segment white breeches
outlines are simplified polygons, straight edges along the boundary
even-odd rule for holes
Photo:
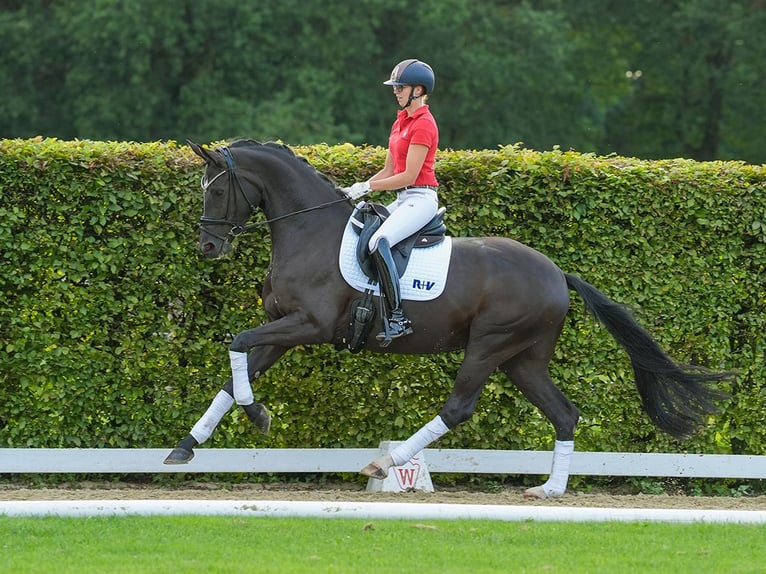
[[[376,251],[379,240],[385,238],[392,247],[404,239],[416,232],[429,222],[438,213],[438,199],[436,191],[426,188],[411,188],[397,193],[397,199],[387,207],[391,215],[371,237],[368,245],[371,252]]]

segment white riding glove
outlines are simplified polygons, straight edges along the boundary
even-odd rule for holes
[[[371,191],[370,185],[368,181],[355,183],[349,187],[341,188],[341,190],[349,199],[354,200],[358,199]]]

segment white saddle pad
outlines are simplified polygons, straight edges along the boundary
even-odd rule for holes
[[[416,248],[411,251],[410,259],[405,273],[400,279],[401,297],[406,300],[425,301],[434,299],[442,293],[446,284],[446,280],[452,249],[451,237],[446,237],[443,241],[434,246],[422,248]],[[351,287],[360,291],[367,289],[372,289],[377,296],[380,292],[377,284],[371,284],[358,263],[356,256],[356,249],[358,237],[353,227],[352,217],[345,228],[339,255],[339,265],[342,276]]]

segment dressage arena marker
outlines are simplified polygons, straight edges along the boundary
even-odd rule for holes
[[[414,491],[433,492],[434,490],[423,450],[414,456],[404,465],[389,468],[388,476],[382,480],[369,478],[366,488],[367,492],[399,492]],[[389,453],[401,442],[395,441],[383,441],[380,446],[378,457]]]
[[[243,501],[229,500],[58,500],[54,501],[0,501],[0,515],[15,517],[40,517],[44,516],[71,517],[200,515],[275,518],[326,518],[424,520],[466,520],[592,522],[616,521],[625,522],[726,523],[749,524],[766,524],[766,511],[674,509],[604,508],[586,507],[539,506],[368,502]]]

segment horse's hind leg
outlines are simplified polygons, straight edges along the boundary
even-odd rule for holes
[[[501,368],[531,403],[541,410],[554,426],[556,436],[551,473],[547,481],[541,486],[530,488],[525,492],[525,496],[539,498],[558,497],[564,494],[568,481],[571,456],[574,450],[574,430],[579,418],[579,411],[564,395],[553,382],[548,371],[548,356],[537,358],[534,346],[501,366]]]
[[[456,378],[452,393],[438,415],[405,441],[393,449],[391,453],[378,458],[361,470],[362,474],[373,478],[382,479],[386,477],[391,466],[401,466],[423,449],[471,416],[488,377],[496,369],[491,359],[474,359],[471,351],[466,351],[466,355]]]
[[[233,379],[229,378],[226,384],[216,395],[205,413],[195,424],[188,435],[182,439],[166,458],[163,464],[185,464],[192,460],[194,456],[193,448],[204,442],[209,438],[224,416],[235,403]],[[288,350],[282,347],[264,347],[255,352],[249,354],[248,361],[248,371],[249,379],[253,380],[261,373],[267,369]],[[271,418],[264,404],[254,403],[242,406],[248,417],[262,434],[267,434],[270,427]]]

